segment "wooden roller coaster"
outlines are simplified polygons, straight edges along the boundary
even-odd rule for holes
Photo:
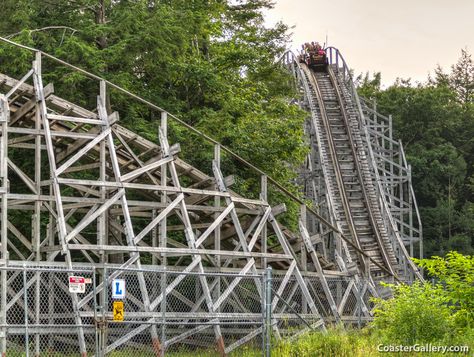
[[[381,115],[368,103],[358,97],[348,67],[337,49],[327,48],[327,71],[314,71],[287,52],[281,62],[294,76],[301,95],[297,102],[309,112],[305,128],[311,151],[298,177],[306,200],[312,200],[312,207],[236,154],[159,107],[103,79],[39,51],[2,39],[7,45],[23,47],[33,53],[31,70],[20,80],[0,73],[0,197],[1,205],[0,350],[4,356],[15,337],[24,334],[23,325],[12,316],[18,308],[26,309],[36,327],[29,329],[38,354],[57,337],[40,326],[66,320],[62,333],[69,335],[65,343],[75,345],[83,356],[91,352],[88,342],[96,333],[97,326],[89,330],[86,322],[106,316],[110,311],[96,312],[95,300],[101,300],[113,278],[133,272],[136,289],[129,288],[127,299],[133,308],[128,315],[133,323],[128,330],[115,330],[113,339],[104,342],[106,352],[135,341],[137,335],[149,335],[153,355],[159,355],[174,344],[200,344],[189,336],[209,334],[222,355],[259,336],[264,331],[251,325],[228,326],[223,320],[256,318],[261,315],[262,283],[256,277],[269,266],[273,267],[275,296],[272,302],[272,327],[278,337],[311,329],[324,329],[326,324],[341,321],[348,324],[371,317],[369,297],[387,293],[377,285],[381,281],[409,281],[422,277],[409,258],[422,252],[422,232],[411,182],[411,174],[400,142],[392,138],[392,120]],[[97,107],[89,110],[55,95],[53,84],[44,84],[42,61],[45,57],[97,81],[98,94]],[[160,113],[161,123],[154,141],[119,125],[119,113],[107,111],[107,90],[118,91]],[[93,291],[83,295],[71,294],[61,281],[42,281],[34,272],[23,284],[14,285],[18,268],[41,271],[45,269],[100,270],[108,269],[113,273],[97,275]],[[207,167],[198,168],[181,159],[179,143],[169,144],[168,120],[173,120],[214,147],[214,157]],[[236,177],[226,175],[221,166],[221,155],[227,155],[261,176],[260,197],[244,198],[231,189]],[[292,230],[280,223],[277,218],[286,211],[284,205],[270,205],[268,185],[300,204],[299,227]],[[205,327],[177,330],[173,338],[164,342],[154,321],[160,317],[174,319],[179,327],[191,319],[198,319]],[[176,274],[172,280],[154,281],[147,276],[147,271],[172,272]],[[189,273],[200,274],[190,296],[182,285]],[[222,278],[208,279],[205,274],[235,274],[236,278],[230,285]],[[27,307],[22,297],[28,286],[38,292]],[[307,323],[288,326],[289,315],[295,314]],[[163,305],[162,301],[169,297],[177,300],[176,307]],[[20,225],[19,215],[28,216],[27,225]],[[287,304],[280,304],[276,296],[286,296]],[[60,294],[62,303],[54,304]]]

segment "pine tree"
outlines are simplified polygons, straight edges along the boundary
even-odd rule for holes
[[[456,64],[452,66],[452,72],[449,77],[449,82],[453,89],[456,91],[459,101],[464,104],[472,103],[474,99],[474,63],[471,55],[464,48],[461,52],[461,56]]]

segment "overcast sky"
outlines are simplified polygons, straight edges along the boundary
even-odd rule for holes
[[[474,0],[340,0],[336,1],[322,0],[275,0],[277,6],[266,14],[269,25],[279,20],[293,27],[293,49],[299,48],[302,42],[317,40],[323,44],[327,33],[330,45],[339,48],[349,65],[356,73],[382,71],[382,82],[386,85],[391,84],[397,77],[410,78],[415,81],[425,81],[429,73],[439,64],[446,69],[458,59],[462,48],[467,48],[470,53],[474,53]]]

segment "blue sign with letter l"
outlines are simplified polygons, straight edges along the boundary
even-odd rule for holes
[[[114,279],[112,283],[112,298],[115,299],[124,299],[125,297],[125,280],[123,279]]]

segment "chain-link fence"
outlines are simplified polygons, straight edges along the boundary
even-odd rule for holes
[[[69,356],[82,350],[95,351],[96,346],[95,341],[94,300],[79,307],[79,295],[69,293],[69,279],[79,275],[85,282],[80,284],[84,291],[82,295],[93,294],[94,286],[94,270],[78,269],[71,271],[63,269],[23,268],[8,268],[0,267],[1,281],[0,287],[6,299],[2,300],[0,318],[0,344],[2,351],[8,356],[51,356],[62,355]]]
[[[256,337],[261,334],[264,322],[264,308],[261,297],[265,289],[265,280],[263,274],[248,274],[242,275],[231,273],[203,272],[199,273],[168,270],[126,270],[107,268],[104,272],[107,281],[112,284],[112,294],[105,292],[100,308],[103,324],[101,344],[105,352],[133,350],[143,356],[171,355],[199,350],[203,353],[214,354],[224,354],[251,340],[255,347],[261,348],[262,344]],[[114,321],[112,308],[114,303],[114,288],[120,290],[124,285],[126,293],[122,300],[124,313],[122,321]]]
[[[272,273],[271,268],[263,272],[240,274],[232,272],[202,271],[181,271],[159,267],[155,269],[126,269],[115,267],[52,268],[26,267],[0,267],[0,288],[7,300],[0,300],[0,349],[8,356],[142,356],[211,356],[238,355],[241,348],[250,348],[265,356],[270,354],[272,340],[298,336],[306,332],[323,329],[329,325],[342,322],[346,325],[361,326],[371,319],[372,297],[378,293],[368,281],[349,277],[327,277],[323,280],[313,274],[302,275],[304,286],[295,276],[281,272]]]
[[[59,269],[26,266],[11,268],[0,267],[1,280],[0,287],[5,290],[6,301],[0,304],[1,311],[0,328],[0,347],[7,356],[143,356],[181,356],[190,355],[221,356],[237,350],[244,344],[264,353],[270,341],[265,342],[267,314],[265,304],[270,288],[265,273],[243,274],[204,271],[197,272],[156,269],[87,268]]]
[[[272,311],[274,324],[273,331],[280,337],[294,337],[306,332],[318,330],[323,326],[328,327],[332,325],[342,324],[346,326],[361,327],[372,320],[372,310],[374,306],[373,297],[378,297],[379,293],[371,281],[353,276],[338,276],[321,278],[313,273],[304,275],[303,277],[307,291],[306,295],[302,290],[300,285],[295,277],[287,278],[281,273],[275,273],[272,280],[272,294],[273,302]]]

